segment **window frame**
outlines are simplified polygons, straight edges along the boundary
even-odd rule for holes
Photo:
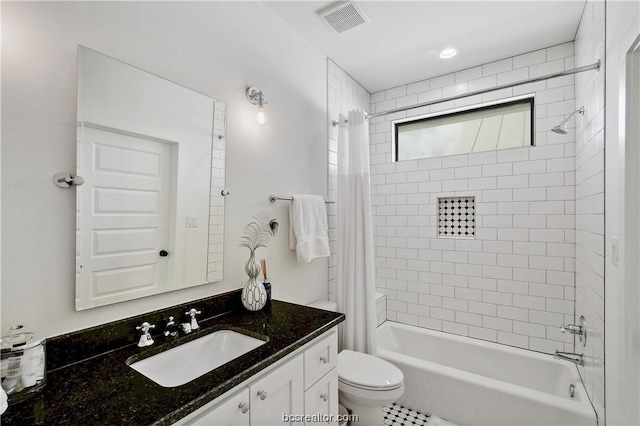
[[[391,122],[392,128],[392,162],[406,161],[410,161],[431,158],[440,158],[455,155],[460,155],[475,154],[472,152],[461,154],[456,154],[444,155],[436,157],[425,157],[403,160],[398,160],[398,128],[405,124],[413,124],[417,123],[445,117],[451,117],[468,113],[473,113],[478,111],[496,109],[512,105],[529,103],[530,107],[530,136],[531,144],[512,148],[504,148],[505,150],[535,147],[535,94],[532,93],[523,95],[467,106],[410,117],[394,120]],[[496,150],[480,151],[475,153],[498,151],[502,150],[494,149]]]

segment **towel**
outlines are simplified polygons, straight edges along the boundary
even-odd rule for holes
[[[330,256],[326,207],[324,200],[321,196],[313,195],[299,194],[293,196],[293,200],[289,207],[289,219],[290,224],[289,233],[289,237],[290,249],[295,249],[297,253],[297,258],[299,263],[308,263],[317,258]]]
[[[8,406],[8,398],[6,393],[4,389],[0,385],[0,414],[4,413]]]

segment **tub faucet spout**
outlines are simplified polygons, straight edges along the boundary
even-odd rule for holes
[[[584,366],[584,363],[583,354],[574,353],[568,352],[563,352],[556,350],[554,356],[555,359],[558,359],[568,361],[581,366]]]

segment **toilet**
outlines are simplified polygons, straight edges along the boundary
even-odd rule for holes
[[[341,404],[350,410],[353,415],[358,415],[358,425],[382,425],[384,421],[382,407],[391,404],[399,399],[404,393],[404,377],[402,371],[392,364],[380,358],[367,354],[343,349],[338,355],[337,363],[339,400]],[[337,311],[337,303],[328,301],[318,301],[308,305],[315,308],[333,311]]]

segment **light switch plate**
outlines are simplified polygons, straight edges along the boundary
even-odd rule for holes
[[[186,227],[189,228],[197,228],[197,218],[196,216],[188,215],[186,217]]]

